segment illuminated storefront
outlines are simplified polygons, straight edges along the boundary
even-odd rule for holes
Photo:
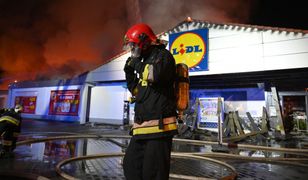
[[[276,116],[272,111],[271,87],[276,87],[281,97],[281,102],[283,113],[292,112],[287,106],[298,101],[298,110],[307,114],[307,94],[306,90],[308,83],[308,31],[280,28],[265,27],[239,24],[226,24],[186,20],[158,36],[169,43],[167,47],[178,62],[185,62],[190,68],[191,106],[195,105],[195,98],[213,98],[222,97],[224,101],[225,112],[232,111],[238,111],[242,117],[248,110],[253,117],[260,117],[264,105],[271,115]],[[91,71],[76,83],[59,84],[55,83],[47,87],[43,84],[38,87],[25,86],[20,85],[11,87],[9,97],[12,106],[16,97],[36,97],[35,114],[22,114],[26,117],[47,118],[53,118],[57,120],[63,120],[68,119],[82,123],[86,122],[119,124],[123,123],[123,109],[124,101],[128,99],[130,95],[126,88],[123,68],[129,53],[123,52],[98,68]],[[72,90],[79,93],[78,98],[72,99],[63,99],[57,104],[51,95],[55,92],[68,92]],[[296,100],[295,94],[300,94],[301,98]],[[129,118],[133,117],[132,111]]]

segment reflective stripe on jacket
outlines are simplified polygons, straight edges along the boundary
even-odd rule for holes
[[[176,117],[169,117],[167,118],[163,118],[163,127],[161,130],[159,127],[159,119],[146,121],[140,124],[134,123],[132,128],[133,132],[133,135],[150,134],[160,133],[165,132],[177,130]]]
[[[20,122],[20,121],[10,116],[3,116],[0,118],[0,122],[5,121],[9,122],[16,125],[17,126],[19,126]]]

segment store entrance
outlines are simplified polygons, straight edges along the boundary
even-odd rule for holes
[[[293,121],[292,124],[294,125],[293,129],[296,130],[306,130],[307,128],[307,123],[306,104],[306,96],[302,95],[286,95],[288,96],[283,96],[283,114],[285,118],[289,121]],[[285,123],[289,123],[291,122],[287,122]]]

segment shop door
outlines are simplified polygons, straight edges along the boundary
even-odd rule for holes
[[[283,111],[284,117],[289,117],[286,119],[293,120],[294,126],[295,129],[300,130],[306,130],[307,128],[307,121],[306,106],[307,106],[306,102],[306,98],[303,94],[303,96],[297,95],[299,96],[283,96]]]
[[[125,93],[126,95],[126,89],[122,87],[124,86],[118,85],[109,86],[96,86],[91,89],[91,98],[90,105],[89,118],[89,122],[93,122],[111,124],[123,124],[123,112],[124,100],[126,100]]]

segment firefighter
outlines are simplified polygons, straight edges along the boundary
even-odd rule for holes
[[[0,120],[0,134],[2,138],[2,147],[0,151],[0,158],[7,158],[14,157],[13,150],[15,149],[18,136],[20,132],[21,126],[21,119],[20,112],[21,114],[23,107],[18,104],[14,107],[16,108],[6,109],[1,109],[0,111],[1,115]]]
[[[125,64],[124,69],[127,85],[129,90],[135,98],[135,117],[131,132],[132,136],[124,157],[123,164],[124,174],[127,180],[139,180],[143,179],[150,180],[154,179],[161,180],[166,180],[169,178],[170,158],[173,136],[177,134],[176,115],[176,101],[174,85],[176,74],[176,68],[175,61],[172,55],[157,38],[150,27],[145,24],[136,24],[126,32],[124,40],[124,48],[131,51],[131,55],[127,60]]]

